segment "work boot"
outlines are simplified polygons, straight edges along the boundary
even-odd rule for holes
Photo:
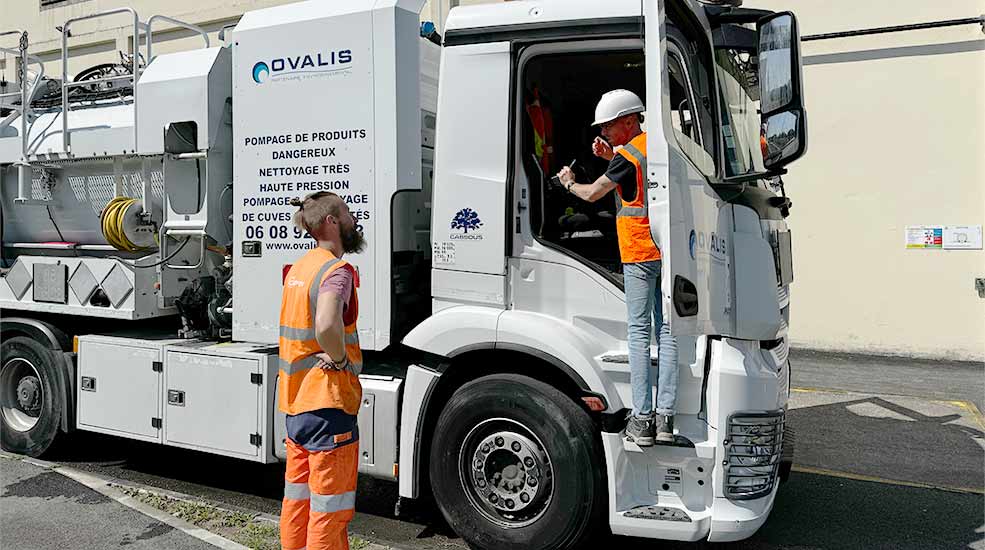
[[[656,415],[654,422],[655,424],[653,429],[656,435],[656,441],[671,443],[674,441],[673,415]]]
[[[640,446],[651,446],[654,444],[655,428],[654,414],[641,416],[631,415],[629,419],[625,431],[627,441],[634,442]]]

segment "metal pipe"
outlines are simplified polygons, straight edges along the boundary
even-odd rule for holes
[[[938,28],[971,24],[979,24],[985,26],[985,15],[982,16],[933,22],[863,29],[820,34],[803,36],[801,38],[801,42],[860,36],[926,29]]]
[[[171,23],[175,25],[200,34],[204,39],[206,48],[210,48],[210,40],[206,31],[200,27],[163,15],[154,15],[147,21],[146,26],[147,37],[146,41],[147,55],[147,61],[148,65],[153,59],[152,49],[153,39],[152,24],[159,19]]]
[[[205,152],[193,152],[189,153],[185,153],[175,154],[170,155],[172,159],[177,160],[194,160],[207,159],[208,154]]]
[[[30,186],[31,174],[31,166],[22,159],[22,160],[14,164],[18,167],[18,180],[17,195],[15,199],[14,199],[16,203],[23,203],[28,201],[30,197],[27,196],[27,190]]]
[[[138,13],[133,8],[119,8],[73,18],[66,21],[62,28],[62,112],[63,134],[63,148],[65,153],[70,153],[70,134],[68,126],[68,114],[69,110],[68,95],[69,86],[67,86],[68,80],[68,47],[67,42],[70,26],[74,23],[86,20],[127,13],[133,15],[133,43],[134,49],[133,72],[133,98],[135,119],[134,124],[134,148],[137,149],[137,138],[138,134],[136,120],[137,104],[138,100],[137,83],[140,71],[139,64],[139,33],[140,23]]]

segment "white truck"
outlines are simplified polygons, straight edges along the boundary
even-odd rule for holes
[[[656,539],[728,541],[750,537],[766,519],[793,454],[784,419],[790,381],[786,337],[792,270],[782,167],[803,154],[806,144],[797,23],[792,14],[745,9],[738,0],[718,2],[683,0],[521,1],[453,9],[442,38],[418,25],[422,0],[305,1],[246,13],[218,47],[197,27],[160,15],[144,21],[128,7],[65,22],[60,79],[47,76],[25,33],[4,51],[18,59],[19,79],[0,96],[0,171],[3,259],[0,383],[3,449],[39,456],[66,430],[85,430],[266,463],[285,459],[285,425],[276,405],[278,312],[283,274],[314,242],[290,224],[292,198],[327,189],[346,199],[370,245],[351,260],[359,268],[359,334],[364,353],[360,472],[397,482],[402,499],[431,495],[452,527],[475,548],[567,548],[597,529]],[[635,90],[646,101],[648,207],[655,240],[663,251],[665,305],[681,350],[675,443],[641,448],[622,438],[630,399],[625,301],[612,203],[586,204],[550,184],[552,174],[575,158],[585,181],[605,171],[591,153],[593,107],[603,92],[615,88]],[[136,52],[123,61],[74,72],[70,31],[81,19],[116,18],[132,26]],[[153,27],[161,22],[202,33],[205,48],[163,55],[153,54]]]

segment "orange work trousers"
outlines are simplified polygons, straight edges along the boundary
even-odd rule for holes
[[[357,478],[359,445],[357,441],[334,449],[323,451],[309,451],[288,438],[285,492],[280,521],[281,545],[284,550],[348,550],[347,525],[354,515],[355,494]]]

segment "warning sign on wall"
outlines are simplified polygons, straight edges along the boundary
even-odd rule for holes
[[[941,249],[943,246],[943,226],[907,226],[905,234],[907,249]]]

